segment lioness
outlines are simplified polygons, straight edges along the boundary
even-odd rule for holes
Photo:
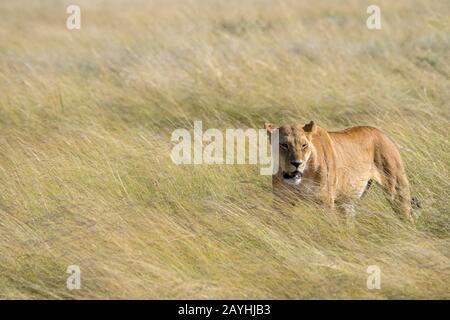
[[[393,209],[403,218],[414,223],[411,204],[410,187],[399,152],[394,144],[386,135],[376,128],[365,126],[354,127],[335,132],[328,132],[312,122],[305,125],[284,125],[278,128],[279,132],[279,170],[272,178],[273,189],[276,194],[283,194],[282,189],[288,189],[303,197],[317,200],[333,209],[336,201],[349,214],[353,214],[353,201],[361,197],[374,181],[382,186]],[[270,135],[275,127],[267,123],[265,127]]]

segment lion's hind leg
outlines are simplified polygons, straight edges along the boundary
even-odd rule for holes
[[[394,211],[398,214],[399,217],[408,221],[414,223],[412,212],[411,201],[410,187],[399,153],[393,144],[387,146],[388,150],[389,156],[383,155],[379,155],[376,164],[378,170],[377,181],[382,187],[385,193],[386,197]]]
[[[393,209],[400,217],[405,219],[410,222],[415,223],[412,215],[411,200],[409,188],[409,184],[405,184],[404,178],[400,177],[394,177],[392,178],[387,178],[385,184],[383,186],[387,195],[387,198]]]

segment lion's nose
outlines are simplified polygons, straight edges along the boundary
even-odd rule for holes
[[[302,164],[302,161],[298,160],[294,160],[296,161],[291,161],[291,164],[297,168]]]

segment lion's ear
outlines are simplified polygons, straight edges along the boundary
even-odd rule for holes
[[[274,125],[270,123],[265,123],[264,127],[267,131],[270,135],[271,134],[274,128]]]
[[[314,132],[316,131],[316,127],[317,127],[312,120],[311,122],[310,120],[310,123],[306,124],[305,125],[303,128],[304,131],[307,132]]]

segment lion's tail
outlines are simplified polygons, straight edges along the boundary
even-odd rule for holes
[[[421,203],[419,203],[421,202],[417,199],[418,198],[413,196],[411,199],[411,205],[413,209],[421,209],[422,207]]]

